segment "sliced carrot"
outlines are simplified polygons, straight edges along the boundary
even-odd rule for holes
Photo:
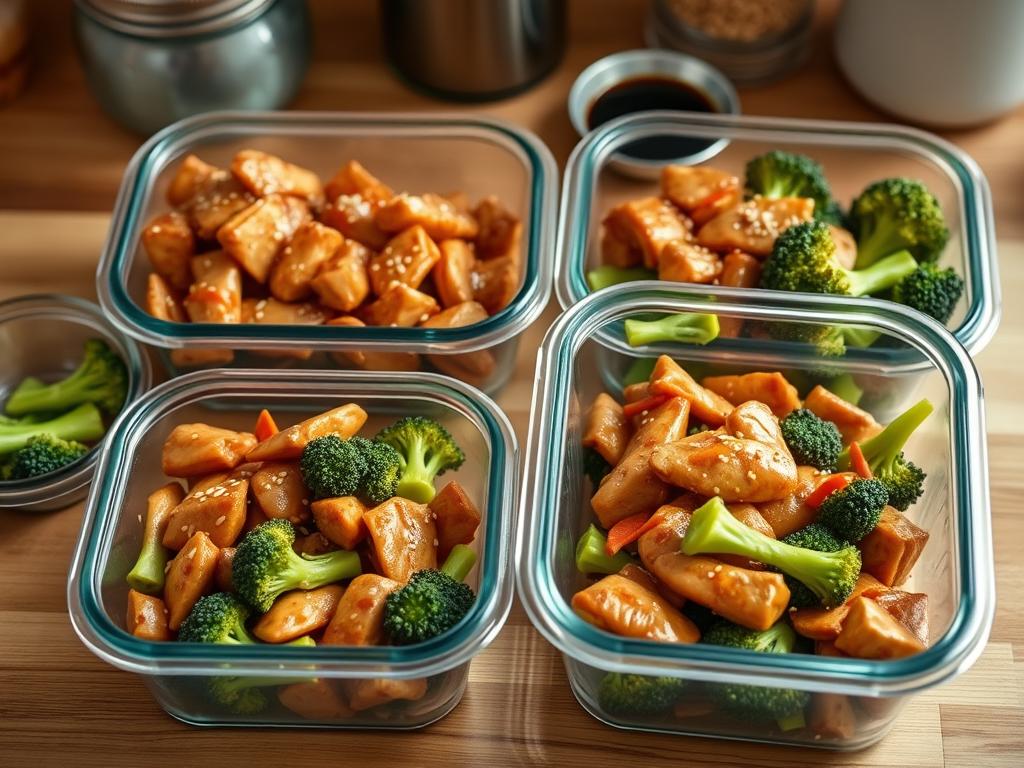
[[[649,411],[661,405],[669,399],[669,395],[653,395],[627,404],[623,406],[623,412],[626,417],[629,418],[645,411]]]
[[[832,475],[817,486],[815,490],[806,498],[805,503],[812,508],[818,508],[828,496],[834,492],[843,489],[850,483],[844,475]]]
[[[280,431],[273,418],[267,409],[262,409],[257,418],[254,430],[254,434],[258,441],[262,442]]]
[[[858,442],[854,441],[849,445],[850,461],[850,466],[861,478],[870,479],[873,477],[870,467],[863,454]]]
[[[647,513],[638,513],[618,521],[609,529],[606,544],[606,552],[609,556],[613,556],[625,546],[639,538],[643,529],[651,516]]]

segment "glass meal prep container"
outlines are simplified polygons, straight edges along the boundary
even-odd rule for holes
[[[841,297],[701,287],[701,292],[649,281],[604,289],[565,312],[548,333],[539,354],[517,547],[519,595],[534,626],[562,653],[573,692],[585,710],[602,722],[622,728],[843,749],[860,749],[884,737],[910,696],[955,677],[973,663],[985,645],[994,615],[994,585],[984,422],[980,380],[966,351],[937,323],[899,305],[875,300],[853,302]],[[584,621],[570,608],[571,595],[591,582],[575,570],[574,545],[595,517],[589,505],[590,487],[583,473],[581,440],[585,411],[600,390],[618,393],[603,382],[601,366],[610,357],[626,368],[643,358],[667,354],[696,374],[807,370],[825,362],[812,354],[768,348],[731,351],[712,342],[705,347],[669,343],[640,349],[594,340],[595,332],[614,339],[623,319],[637,313],[712,312],[720,317],[797,323],[841,323],[877,330],[905,341],[919,359],[906,367],[837,358],[826,361],[830,370],[852,374],[865,391],[860,404],[884,423],[892,413],[884,390],[911,371],[918,397],[928,397],[936,409],[909,442],[906,454],[928,474],[923,497],[905,514],[931,536],[904,589],[928,594],[931,646],[921,653],[898,660],[878,661],[799,654],[759,653],[712,645],[652,642],[610,634]],[[707,708],[709,685],[738,683],[811,692],[806,726],[782,732],[774,723],[738,719]],[[610,671],[687,680],[676,711],[660,716],[623,716],[607,710],[599,695],[601,680]],[[812,709],[832,702],[852,710],[856,726],[838,733],[816,726]]]
[[[885,177],[905,176],[922,181],[938,199],[951,235],[938,264],[953,267],[966,283],[964,293],[947,326],[972,355],[980,351],[997,330],[1001,307],[990,190],[982,171],[968,154],[941,138],[919,130],[896,125],[805,120],[759,117],[652,112],[621,118],[589,134],[575,149],[565,171],[559,226],[556,266],[556,294],[563,309],[589,295],[585,272],[600,265],[600,233],[603,218],[612,207],[632,199],[659,193],[658,181],[633,181],[615,172],[613,155],[628,142],[654,137],[694,137],[726,140],[723,151],[701,163],[742,177],[748,159],[775,149],[809,155],[822,165],[836,200],[845,206],[871,182]],[[863,351],[886,361],[896,353],[870,348]]]
[[[0,360],[4,361],[0,374],[0,404],[4,403],[10,394],[26,377],[33,376],[48,381],[60,380],[76,370],[82,361],[84,343],[90,339],[101,339],[123,360],[128,376],[126,403],[130,403],[149,387],[151,375],[149,361],[139,345],[117,332],[95,304],[77,297],[54,294],[24,295],[0,302]],[[106,440],[105,435],[86,455],[59,470],[34,478],[0,482],[0,508],[12,508],[32,512],[62,509],[85,497],[101,450]]]
[[[190,370],[176,361],[175,350],[234,349],[232,366],[258,368],[352,368],[349,357],[359,352],[404,353],[401,370],[441,370],[491,393],[505,383],[513,371],[518,336],[539,314],[549,298],[556,203],[556,166],[545,145],[529,132],[487,117],[315,112],[247,113],[221,112],[184,119],[154,136],[139,149],[125,173],[97,274],[97,288],[101,305],[116,325],[132,337],[158,348],[169,376]],[[356,160],[397,190],[445,193],[462,192],[474,201],[493,194],[523,221],[520,286],[516,295],[504,309],[476,324],[457,328],[244,324],[178,323],[153,318],[143,308],[149,262],[139,243],[141,229],[153,216],[170,210],[164,195],[180,160],[191,153],[219,167],[227,167],[235,153],[244,148],[264,150],[311,170],[328,180],[345,161]],[[368,354],[363,365],[374,370],[378,355]]]
[[[459,703],[466,687],[470,660],[494,639],[508,615],[513,589],[509,560],[517,496],[518,448],[509,422],[493,402],[470,387],[445,376],[363,372],[304,371],[301,379],[290,373],[252,370],[210,370],[170,379],[129,406],[110,432],[109,448],[100,460],[69,578],[68,599],[73,628],[88,648],[113,666],[140,674],[158,703],[172,716],[194,725],[261,725],[399,729],[420,728],[444,716]],[[261,408],[271,409],[281,421],[297,421],[349,401],[359,404],[370,414],[364,432],[375,430],[403,415],[424,415],[442,422],[470,458],[459,470],[445,474],[443,480],[457,479],[480,507],[482,520],[474,545],[479,560],[465,581],[478,593],[472,609],[459,625],[442,635],[418,645],[349,647],[324,645],[310,648],[275,645],[199,645],[141,640],[125,632],[126,576],[137,556],[143,531],[137,514],[145,508],[147,495],[167,481],[160,470],[161,445],[175,425],[197,420],[232,429],[250,428]],[[280,705],[276,694],[292,683],[323,679],[336,690],[360,680],[427,680],[427,693],[416,701],[396,701],[359,712],[333,712],[306,719]],[[267,710],[248,716],[227,711],[206,693],[212,676],[264,677]]]

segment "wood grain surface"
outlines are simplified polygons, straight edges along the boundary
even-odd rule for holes
[[[48,516],[0,512],[0,766],[298,765],[423,766],[467,765],[636,766],[666,765],[703,766],[1020,766],[1024,760],[1024,617],[1024,565],[1019,551],[1024,534],[1019,503],[1024,486],[1024,415],[1019,388],[1024,340],[1024,176],[1024,109],[984,128],[945,134],[977,158],[993,185],[1005,306],[1000,333],[977,361],[986,382],[998,607],[990,644],[976,666],[956,681],[912,700],[889,736],[874,748],[847,754],[619,732],[600,725],[581,710],[569,692],[560,657],[532,629],[518,605],[496,643],[473,662],[468,693],[452,715],[422,732],[396,734],[257,730],[195,729],[172,720],[153,702],[140,678],[111,668],[89,653],[74,636],[65,611],[65,579],[81,516],[81,505]],[[141,141],[104,118],[89,93],[76,58],[70,31],[70,0],[34,2],[33,74],[28,91],[0,114],[0,297],[54,290],[93,298],[95,265],[122,170]],[[382,61],[375,4],[367,0],[312,2],[315,23],[314,62],[295,107],[310,109],[434,110],[454,108],[408,90]],[[609,52],[640,46],[644,0],[577,0],[571,3],[570,46],[554,75],[524,95],[495,104],[457,108],[505,117],[538,132],[563,164],[576,139],[565,113],[565,96],[574,77],[587,63]],[[798,74],[767,88],[740,91],[745,113],[864,120],[886,120],[844,84],[830,55],[830,31],[835,2],[825,2],[820,9],[813,58]],[[521,343],[518,374],[499,399],[525,442],[535,349],[555,313],[551,306]]]

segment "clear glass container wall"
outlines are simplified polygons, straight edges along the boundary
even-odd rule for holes
[[[702,163],[742,176],[746,162],[756,155],[776,149],[807,154],[823,165],[835,197],[844,207],[871,182],[884,177],[905,176],[922,181],[938,199],[947,221],[951,236],[938,264],[953,267],[966,281],[966,290],[948,325],[959,341],[973,353],[980,351],[997,329],[1001,307],[990,193],[986,179],[975,162],[959,148],[927,132],[900,126],[735,116],[684,116],[668,113],[651,113],[621,119],[590,134],[577,146],[566,168],[559,228],[556,291],[564,309],[588,294],[585,272],[599,266],[601,221],[614,205],[660,192],[658,182],[628,179],[614,171],[612,155],[623,145],[639,138],[662,135],[728,138],[728,143],[722,153]]]
[[[300,382],[287,373],[240,371],[198,372],[166,382],[129,407],[112,431],[109,451],[99,464],[69,582],[69,603],[75,631],[91,650],[114,666],[141,674],[160,705],[173,716],[194,724],[304,725],[345,728],[416,728],[443,717],[458,703],[465,688],[470,659],[496,636],[510,609],[512,590],[508,561],[516,503],[517,447],[508,421],[491,401],[459,382],[432,375],[306,372]],[[419,645],[354,647],[211,646],[143,641],[123,631],[127,591],[125,577],[139,552],[141,529],[137,515],[151,492],[168,481],[159,470],[162,442],[176,424],[200,421],[227,428],[250,429],[260,408],[269,408],[282,426],[346,402],[356,402],[371,414],[363,433],[371,433],[403,414],[434,417],[447,427],[469,458],[463,467],[442,477],[459,481],[481,510],[483,519],[475,543],[479,558],[467,581],[479,594],[471,613],[452,631]],[[427,680],[427,693],[414,701],[398,701],[358,712],[343,709],[302,717],[280,704],[276,694],[289,685],[315,678],[326,680],[349,701],[354,687],[375,680],[384,687],[407,680]],[[263,689],[267,704],[260,712],[238,713],[218,703],[208,692],[213,676],[273,677]]]
[[[414,353],[424,370],[438,368],[436,356],[447,356],[458,365],[461,356],[476,352],[493,356],[477,376],[467,373],[461,377],[484,391],[496,391],[512,373],[518,336],[543,309],[550,294],[557,172],[549,150],[532,134],[492,119],[395,114],[290,112],[286,113],[213,113],[183,121],[158,134],[140,149],[127,169],[115,209],[112,226],[97,273],[97,287],[103,307],[126,333],[164,350],[226,347],[237,351],[232,365],[247,367],[352,367],[343,353],[361,350]],[[396,190],[445,193],[462,191],[474,202],[493,194],[523,220],[521,281],[518,293],[505,310],[473,326],[445,329],[244,324],[224,325],[163,322],[148,315],[143,308],[149,263],[139,244],[139,232],[150,218],[169,209],[164,195],[179,161],[190,152],[219,167],[227,167],[236,151],[251,147],[273,153],[329,179],[347,160],[355,159]],[[166,351],[161,355],[172,376],[184,371]],[[286,351],[313,350],[313,356],[302,362]]]
[[[966,353],[940,326],[896,305],[870,300],[856,305],[838,297],[801,296],[711,287],[705,296],[678,286],[644,282],[604,290],[566,312],[550,331],[540,352],[518,546],[518,592],[534,624],[564,655],[571,686],[584,708],[598,719],[619,727],[855,750],[878,740],[889,730],[907,696],[961,673],[981,652],[992,621],[994,602],[984,430],[979,379]],[[762,654],[706,645],[664,644],[624,638],[601,631],[580,619],[569,606],[570,597],[589,582],[574,568],[574,543],[594,518],[588,501],[592,490],[582,471],[582,420],[593,398],[602,390],[617,393],[624,372],[638,360],[667,353],[696,375],[782,369],[807,392],[807,372],[826,363],[807,350],[751,347],[739,350],[669,344],[631,350],[621,340],[621,319],[636,313],[697,311],[754,321],[838,323],[877,330],[908,345],[917,359],[901,366],[829,358],[830,374],[851,373],[864,392],[861,405],[884,421],[894,415],[892,390],[902,390],[895,400],[929,397],[936,410],[908,444],[908,455],[928,473],[924,497],[906,514],[931,537],[904,590],[927,593],[931,646],[926,652],[898,661],[877,661],[798,654]],[[812,691],[807,720],[814,725],[816,708],[828,706],[831,693],[854,712],[855,730],[840,732],[810,726],[784,733],[772,724],[730,717],[708,706],[710,686],[734,682]],[[691,681],[675,713],[662,716],[627,716],[607,710],[599,695],[599,683],[608,671],[680,677]]]

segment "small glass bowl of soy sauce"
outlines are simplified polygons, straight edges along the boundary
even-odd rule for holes
[[[603,124],[627,114],[656,110],[727,114],[740,114],[739,99],[730,81],[714,67],[692,56],[661,50],[632,50],[607,56],[588,66],[575,81],[569,96],[569,113],[572,124],[581,136]],[[657,178],[666,164],[696,164],[717,155],[729,142],[725,139],[673,135],[648,137],[631,142],[618,151],[610,165],[624,175],[646,179]]]

